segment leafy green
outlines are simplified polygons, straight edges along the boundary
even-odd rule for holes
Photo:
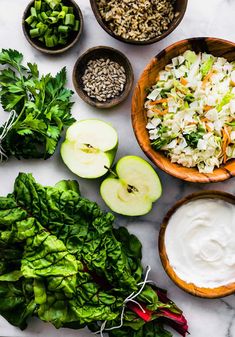
[[[205,131],[200,125],[197,129],[197,131],[194,131],[190,133],[184,133],[183,135],[188,145],[189,146],[194,149],[197,148],[198,141],[203,138],[204,133],[205,135]]]
[[[4,48],[0,54],[0,64],[4,66],[0,71],[0,98],[3,109],[8,112],[15,111],[16,115],[13,125],[1,143],[7,157],[14,156],[18,158],[42,158],[46,159],[53,154],[57,145],[64,126],[68,126],[72,124],[74,120],[71,116],[71,108],[73,104],[69,101],[73,93],[71,90],[64,88],[66,81],[66,70],[64,67],[54,78],[49,74],[40,77],[37,65],[28,63],[26,68],[22,65],[23,55],[17,51],[12,49],[6,50]],[[4,127],[0,127],[0,135],[3,128]]]
[[[192,103],[195,99],[193,95],[192,94],[188,94],[184,97],[184,101],[190,103]]]
[[[203,78],[208,74],[212,67],[214,63],[214,58],[211,56],[207,58],[207,59],[202,65],[200,69],[201,75],[202,73],[202,78]]]
[[[161,136],[152,142],[151,143],[152,147],[156,150],[161,150],[162,147],[170,143],[175,137],[175,135],[173,134],[170,136],[165,132],[169,131],[169,128],[166,126],[161,125],[159,129],[158,134]]]
[[[153,321],[142,326],[140,329],[136,330],[129,328],[125,330],[122,329],[114,330],[109,333],[110,337],[158,337],[172,337],[172,334],[168,331],[165,330],[161,324],[156,325]]]
[[[57,328],[63,327],[80,328],[87,326],[93,331],[100,330],[100,322],[106,321],[107,327],[119,326],[124,301],[130,294],[139,290],[139,283],[142,279],[143,270],[141,264],[141,245],[138,239],[124,228],[113,229],[114,218],[112,214],[101,211],[97,204],[85,199],[80,196],[78,184],[74,181],[61,181],[54,187],[44,187],[36,183],[31,174],[20,173],[16,180],[13,193],[5,197],[0,197],[0,293],[1,299],[0,314],[12,324],[22,329],[26,328],[28,317],[37,316],[43,321],[50,322]],[[183,329],[182,336],[187,330],[187,324],[180,310],[157,287],[147,285],[136,299],[149,311],[146,321],[153,321],[148,326],[138,313],[138,308],[126,307],[123,327],[111,333],[123,336],[145,336],[143,335],[166,337],[170,336],[162,327],[162,319],[167,317],[177,323]]]
[[[160,138],[158,138],[151,143],[152,147],[156,150],[160,150],[163,146],[167,145],[170,142],[167,139],[159,137]]]
[[[232,99],[234,98],[234,94],[229,91],[229,92],[226,93],[224,97],[223,97],[221,101],[217,106],[218,107],[216,107],[219,112],[221,111],[224,106],[228,104],[231,100]]]

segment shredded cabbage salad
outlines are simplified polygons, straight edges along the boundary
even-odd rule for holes
[[[155,84],[151,89],[147,97],[145,104],[147,111],[148,122],[146,126],[148,130],[152,146],[156,150],[163,150],[172,161],[186,167],[197,167],[199,172],[210,173],[217,167],[235,157],[235,62],[229,62],[224,58],[215,56],[205,53],[201,53],[197,54],[193,51],[187,50],[184,54],[172,59],[172,63],[168,64],[163,71],[160,71]]]

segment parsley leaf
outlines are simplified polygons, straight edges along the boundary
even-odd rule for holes
[[[7,156],[14,156],[18,158],[42,158],[46,159],[54,153],[64,127],[71,125],[74,121],[71,115],[71,109],[73,104],[70,100],[74,92],[65,88],[66,78],[66,70],[65,66],[54,78],[51,74],[40,76],[37,64],[27,63],[26,67],[22,65],[23,55],[16,50],[8,49],[3,49],[0,53],[0,63],[3,67],[0,68],[0,99],[3,109],[9,112],[15,109],[16,115],[15,122],[3,140],[1,144]],[[2,128],[4,127],[0,127],[0,135]]]
[[[204,133],[205,135],[205,130],[201,127],[199,126],[196,132],[194,131],[190,133],[187,134],[183,134],[184,137],[188,145],[189,146],[194,149],[197,148],[198,142],[201,138],[202,140]]]

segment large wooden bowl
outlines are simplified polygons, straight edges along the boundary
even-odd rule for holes
[[[138,45],[146,45],[154,43],[159,41],[163,39],[167,36],[174,30],[175,30],[182,20],[185,14],[187,6],[188,0],[178,0],[174,1],[174,12],[179,14],[175,17],[171,23],[168,29],[162,34],[151,39],[143,41],[140,41],[132,39],[126,39],[122,37],[115,34],[114,33],[108,26],[106,22],[102,18],[98,8],[97,1],[98,0],[90,0],[91,7],[97,21],[104,30],[111,36],[116,39],[126,43]]]
[[[224,57],[230,61],[235,61],[235,44],[229,41],[213,38],[192,38],[181,41],[174,44],[165,49],[159,54],[153,58],[144,70],[137,84],[133,95],[132,104],[132,122],[135,134],[140,146],[145,153],[152,161],[155,164],[164,171],[171,175],[184,180],[192,182],[206,183],[222,181],[234,176],[235,174],[235,160],[231,160],[219,168],[215,169],[213,173],[209,174],[201,173],[195,168],[187,168],[171,162],[161,151],[155,151],[151,146],[146,128],[147,120],[146,111],[144,108],[144,104],[147,95],[146,88],[151,88],[155,83],[159,71],[164,69],[166,65],[170,63],[173,58],[183,53],[188,49],[193,50],[197,53],[201,51],[213,54],[214,55]]]
[[[168,275],[176,285],[185,291],[195,296],[206,298],[218,298],[230,295],[235,292],[235,282],[233,283],[222,286],[215,288],[204,288],[198,287],[191,283],[187,283],[178,277],[174,270],[172,268],[169,262],[165,245],[165,231],[170,219],[175,212],[179,208],[183,205],[193,200],[210,198],[211,199],[219,199],[231,203],[235,206],[235,196],[231,195],[231,194],[219,191],[202,191],[204,192],[194,193],[179,201],[169,210],[164,219],[162,223],[159,235],[158,243],[160,256],[163,267]]]

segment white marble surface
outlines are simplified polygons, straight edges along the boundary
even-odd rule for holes
[[[21,16],[29,0],[0,0],[0,48],[16,48],[25,55],[25,61],[37,62],[42,73],[50,72],[55,73],[63,66],[67,65],[69,81],[68,85],[72,88],[71,73],[77,57],[88,48],[97,45],[108,45],[120,49],[128,56],[133,66],[136,80],[151,57],[155,55],[166,46],[183,38],[199,36],[211,36],[223,38],[235,41],[234,19],[235,9],[235,0],[190,0],[184,20],[176,30],[162,42],[145,47],[127,45],[112,38],[103,31],[96,21],[90,8],[89,0],[77,0],[84,14],[85,28],[82,38],[76,47],[65,55],[54,57],[48,57],[31,48],[23,35],[21,28]],[[188,320],[191,337],[235,337],[235,300],[234,296],[218,300],[206,300],[195,298],[178,289],[169,279],[164,272],[160,263],[157,251],[157,235],[161,221],[168,208],[180,198],[192,192],[204,189],[220,189],[233,193],[235,189],[235,183],[233,179],[220,184],[204,185],[185,183],[171,177],[157,169],[163,183],[163,197],[155,204],[151,213],[144,217],[135,219],[134,218],[118,217],[117,222],[128,227],[130,231],[138,235],[143,243],[144,263],[151,263],[152,269],[151,278],[158,282],[159,286],[167,288],[170,296],[183,310]],[[145,157],[138,145],[133,134],[130,117],[130,109],[131,97],[124,103],[116,108],[109,111],[97,110],[88,106],[75,94],[74,98],[75,104],[73,110],[74,117],[80,119],[95,117],[111,122],[118,130],[120,142],[118,158],[129,153]],[[58,152],[48,161],[20,161],[12,160],[0,166],[0,195],[4,195],[12,190],[14,180],[19,171],[26,172],[32,172],[37,180],[44,184],[53,184],[60,179],[69,178],[76,178],[64,167]],[[56,330],[51,326],[35,320],[30,322],[28,329],[22,332],[8,324],[4,319],[0,318],[0,336],[29,336],[33,337],[40,336],[53,337],[57,336],[78,337],[87,337],[92,335],[86,331]],[[98,202],[102,207],[106,208],[99,195],[99,187],[100,181],[89,181],[80,179],[81,190],[83,195]],[[6,119],[6,115],[0,111],[0,123]]]

